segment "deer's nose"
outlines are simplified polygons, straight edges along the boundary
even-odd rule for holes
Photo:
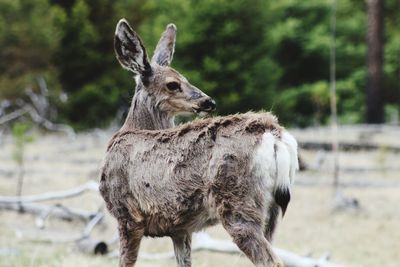
[[[201,101],[200,107],[202,110],[207,111],[212,111],[216,109],[216,103],[213,99],[209,98],[210,99],[207,99],[202,102]]]

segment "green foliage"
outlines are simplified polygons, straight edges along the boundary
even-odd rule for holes
[[[24,160],[24,157],[25,145],[33,141],[33,137],[29,135],[30,124],[29,126],[29,124],[17,122],[13,124],[12,130],[12,134],[14,141],[13,158],[17,165],[22,165]]]
[[[324,1],[313,0],[311,1],[298,2],[295,6],[292,1],[281,1],[270,4],[270,12],[274,15],[270,19],[269,39],[274,49],[273,56],[283,73],[278,85],[280,91],[273,109],[277,113],[281,120],[300,126],[305,126],[316,123],[326,123],[329,119],[329,98],[328,94],[329,68],[329,57],[331,42],[331,31],[330,27],[331,7],[328,2]],[[366,16],[363,6],[359,6],[353,1],[338,1],[336,50],[337,60],[337,80],[338,108],[341,121],[348,123],[361,122],[363,117],[363,92],[365,84],[365,60],[366,56],[365,33]]]
[[[134,17],[133,22],[139,23],[142,17],[141,10],[142,1],[129,1],[89,0],[76,0],[72,5],[67,1],[59,1],[59,4],[65,8],[65,12],[68,14],[63,26],[62,46],[58,50],[54,58],[59,70],[59,78],[69,98],[67,105],[61,105],[61,118],[71,123],[78,129],[88,127],[105,126],[110,119],[114,118],[117,111],[122,102],[129,103],[130,97],[133,92],[134,83],[132,76],[123,71],[115,59],[113,48],[113,39],[116,23],[122,15],[128,15],[127,18]]]
[[[254,109],[270,106],[276,82],[280,75],[280,71],[268,56],[268,47],[265,41],[265,30],[266,20],[264,11],[266,7],[265,1],[253,1],[250,6],[247,1],[217,1],[207,0],[205,1],[163,1],[163,5],[156,1],[148,1],[146,8],[152,17],[151,21],[145,23],[141,29],[145,40],[151,40],[151,46],[155,45],[161,32],[167,23],[174,22],[178,27],[176,54],[173,65],[202,90],[211,95],[217,100],[219,113],[223,114]]]
[[[319,81],[317,82],[287,89],[282,92],[276,102],[274,109],[278,114],[281,114],[280,120],[286,121],[290,121],[296,125],[303,126],[310,125],[317,121],[322,121],[327,119],[321,116],[326,113],[329,106],[329,92],[328,83],[325,81]],[[288,110],[297,111],[295,112],[284,112]]]
[[[59,50],[55,57],[56,62],[60,70],[60,79],[67,91],[78,91],[84,83],[93,79],[94,74],[90,71],[97,66],[102,55],[95,52],[95,45],[99,37],[92,22],[89,20],[90,10],[89,6],[82,0],[75,1],[75,3],[64,25],[64,35],[62,39],[63,48]]]
[[[127,18],[142,38],[150,56],[166,24],[173,22],[178,26],[177,46],[173,66],[189,78],[192,83],[216,99],[219,113],[223,114],[263,109],[275,111],[284,124],[302,126],[329,122],[329,56],[331,43],[330,22],[332,9],[330,1],[320,0],[297,1],[293,0],[270,1],[256,0],[250,2],[241,0],[73,0],[0,0],[0,98],[19,98],[25,88],[32,87],[35,91],[37,76],[44,76],[52,91],[64,90],[68,95],[68,102],[59,104],[59,120],[71,123],[77,128],[104,126],[116,115],[118,109],[129,105],[134,86],[132,75],[123,70],[116,61],[113,50],[113,36],[116,23],[122,17]],[[364,1],[352,0],[338,0],[336,44],[338,109],[341,123],[357,123],[364,121],[366,72],[366,9]],[[385,0],[385,102],[390,105],[390,115],[399,110],[400,94],[400,57],[399,2],[395,0]]]
[[[106,127],[108,120],[114,118],[116,114],[118,104],[121,96],[119,91],[115,89],[115,84],[114,80],[107,76],[102,76],[104,77],[93,83],[86,83],[80,90],[73,94],[68,103],[62,107],[62,111],[70,116],[69,119],[74,122],[77,129],[83,129],[89,127]]]
[[[21,96],[23,90],[27,87],[35,88],[36,84],[35,78],[38,76],[54,76],[56,72],[52,63],[51,57],[55,50],[59,48],[59,43],[61,36],[60,24],[64,21],[65,17],[64,13],[60,8],[53,6],[46,0],[37,0],[33,1],[29,0],[0,0],[0,98],[7,98],[12,99]],[[55,79],[49,79],[51,86],[56,87]]]

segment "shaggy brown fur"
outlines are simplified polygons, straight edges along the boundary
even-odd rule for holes
[[[274,203],[269,203],[273,189],[257,173],[253,158],[254,152],[265,132],[271,132],[278,140],[283,130],[274,116],[268,113],[247,113],[223,117],[210,118],[195,121],[176,128],[156,131],[142,130],[122,131],[115,135],[108,147],[104,167],[103,165],[100,191],[107,204],[108,209],[126,228],[122,230],[128,240],[125,244],[133,246],[132,242],[138,242],[139,236],[170,236],[175,240],[181,235],[183,239],[191,237],[184,234],[200,230],[220,221],[237,244],[255,264],[278,263],[279,261],[273,253],[267,240],[271,238],[272,232],[268,211]],[[266,228],[265,237],[262,230]],[[189,266],[187,263],[179,266]]]
[[[120,130],[113,136],[108,145],[107,150],[108,152],[115,142],[121,142],[121,138],[127,135],[134,134],[154,138],[161,142],[168,142],[174,138],[178,138],[190,132],[196,132],[199,139],[208,133],[211,134],[211,138],[215,139],[216,131],[220,128],[226,128],[229,126],[241,127],[240,131],[244,131],[250,133],[255,133],[262,134],[268,131],[273,131],[277,137],[280,137],[283,128],[278,123],[276,117],[269,113],[257,113],[249,112],[245,114],[238,114],[220,117],[200,119],[184,124],[174,128],[165,129],[162,131],[142,129]]]
[[[191,267],[190,248],[192,233],[220,221],[241,250],[258,266],[281,266],[279,259],[274,255],[270,243],[279,211],[278,203],[285,211],[289,197],[289,187],[297,162],[296,145],[294,140],[278,123],[275,117],[269,113],[250,113],[204,119],[199,120],[174,128],[173,118],[176,114],[184,112],[209,112],[215,108],[215,102],[209,97],[192,85],[180,74],[168,66],[172,60],[176,27],[168,25],[157,46],[153,59],[149,62],[141,40],[124,19],[117,24],[115,40],[117,58],[123,66],[137,74],[137,85],[131,108],[124,125],[113,137],[109,143],[106,156],[101,170],[100,191],[110,212],[118,220],[120,239],[120,266],[133,266],[136,261],[141,238],[145,236],[170,236],[173,241],[178,267]]]

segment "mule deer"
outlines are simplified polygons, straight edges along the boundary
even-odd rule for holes
[[[258,266],[283,266],[273,251],[270,243],[280,209],[283,215],[290,199],[289,189],[297,167],[297,142],[278,123],[276,118],[270,113],[249,113],[196,120],[178,127],[163,129],[173,126],[173,116],[179,113],[209,111],[215,107],[215,103],[201,91],[189,84],[185,78],[168,66],[172,58],[175,36],[175,26],[169,25],[163,34],[150,63],[142,42],[124,19],[117,24],[115,40],[116,55],[122,66],[136,73],[137,87],[126,122],[110,141],[101,171],[100,190],[109,211],[118,221],[120,237],[120,266],[133,266],[136,261],[141,237],[146,236],[156,237],[167,236],[172,237],[178,267],[191,266],[190,247],[192,233],[220,222],[247,257]]]
[[[169,24],[162,35],[153,55],[151,62],[148,61],[146,51],[140,38],[132,29],[126,20],[122,19],[117,25],[114,41],[116,56],[118,60],[124,68],[136,74],[136,87],[131,106],[126,120],[120,131],[131,129],[145,129],[154,130],[174,127],[174,116],[178,114],[187,113],[200,113],[213,111],[216,105],[215,101],[194,86],[190,84],[186,78],[169,66],[172,60],[175,44],[176,28],[174,24]]]

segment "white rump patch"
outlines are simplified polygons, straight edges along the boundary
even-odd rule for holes
[[[274,188],[289,188],[294,179],[295,172],[298,168],[297,143],[295,139],[288,132],[284,131],[281,139],[279,139],[269,132],[264,133],[260,144],[255,153],[254,160],[256,174],[264,178],[263,180],[268,191]]]
[[[279,141],[276,142],[276,164],[277,168],[276,181],[276,188],[288,188],[290,185],[290,173],[291,157],[288,150],[286,146],[283,142],[279,140]]]
[[[266,186],[268,191],[272,189],[274,185],[274,178],[276,173],[276,169],[274,147],[276,138],[269,132],[263,134],[261,142],[257,149],[254,157],[255,171],[257,176],[263,177],[264,186]]]
[[[298,147],[297,142],[293,136],[285,130],[282,134],[282,141],[287,147],[289,152],[290,158],[290,183],[293,183],[294,179],[295,173],[299,168],[298,155]]]

